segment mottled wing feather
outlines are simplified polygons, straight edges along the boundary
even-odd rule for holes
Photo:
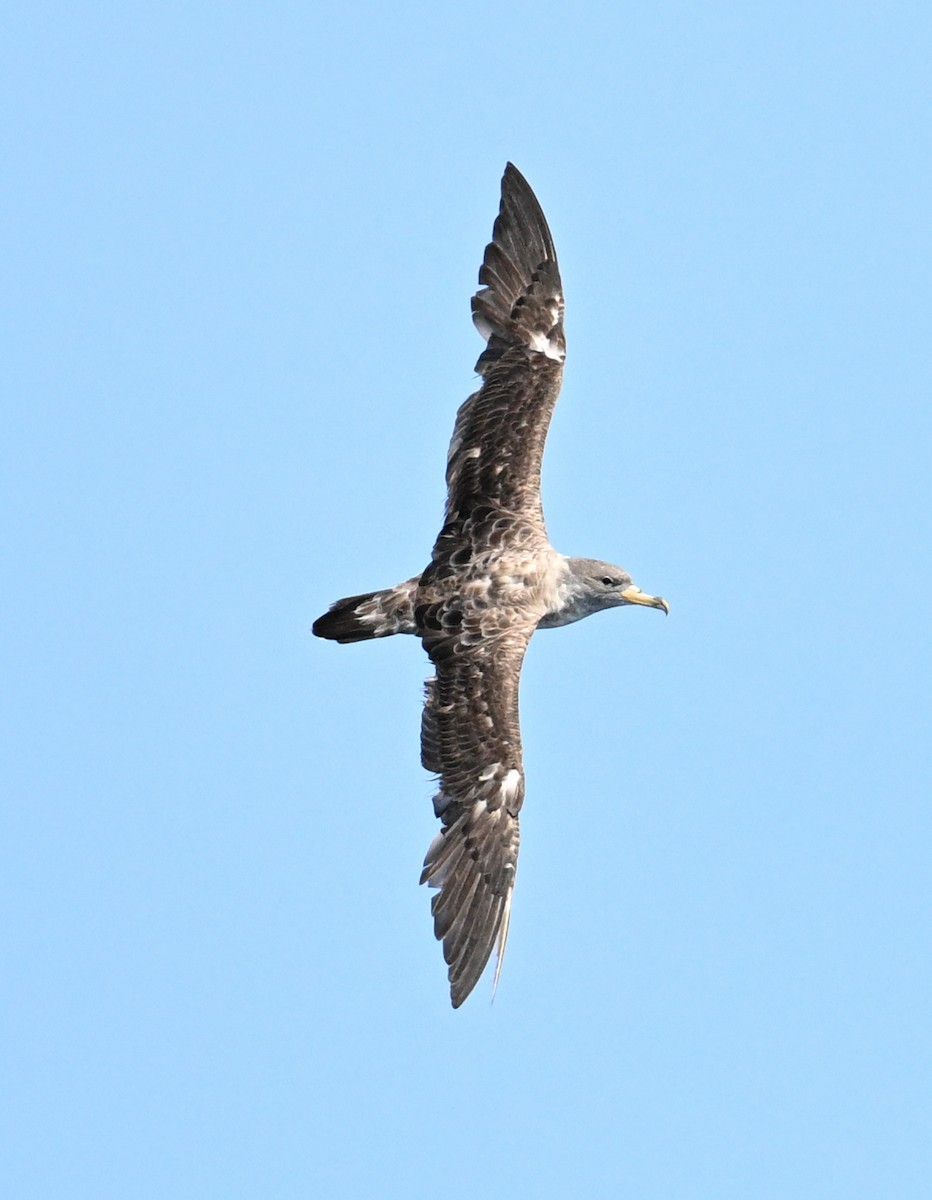
[[[543,526],[540,498],[540,466],[549,422],[560,389],[565,351],[562,286],[554,247],[543,211],[526,181],[510,163],[503,177],[500,209],[478,278],[482,286],[472,299],[473,322],[489,343],[475,366],[484,383],[459,409],[448,456],[446,521],[464,519],[477,504],[489,504],[525,515]]]
[[[433,801],[443,827],[428,849],[421,881],[441,890],[432,902],[435,934],[442,941],[454,1008],[463,1003],[483,972],[497,939],[499,966],[504,949],[519,846],[518,816],[524,796],[518,704],[519,671],[534,625],[507,626],[492,634],[466,622],[455,632],[425,636],[424,643],[436,667],[436,678],[429,680],[422,726],[422,760],[426,768],[439,774],[439,789]]]

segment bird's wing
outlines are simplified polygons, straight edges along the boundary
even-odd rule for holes
[[[441,890],[431,903],[435,934],[443,943],[453,1006],[458,1007],[474,988],[498,940],[497,980],[507,935],[519,842],[518,815],[524,796],[518,701],[520,669],[535,624],[525,620],[519,627],[501,620],[501,628],[489,636],[487,611],[482,632],[467,619],[452,625],[443,604],[419,615],[426,628],[438,623],[442,629],[424,637],[424,643],[436,667],[436,677],[428,681],[422,728],[422,761],[425,768],[439,775],[439,788],[433,803],[443,827],[428,849],[421,880]]]
[[[472,300],[473,320],[488,344],[475,366],[484,383],[459,409],[448,455],[446,522],[466,520],[475,507],[488,505],[518,513],[543,525],[540,498],[540,466],[549,422],[560,389],[565,351],[562,284],[551,234],[538,201],[520,172],[509,162],[503,177],[500,209],[479,275],[480,288]]]

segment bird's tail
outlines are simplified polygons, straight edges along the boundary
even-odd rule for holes
[[[328,611],[313,623],[312,632],[317,636],[346,644],[401,633],[415,633],[414,608],[414,596],[420,577],[415,577],[395,587],[348,597],[335,602]]]

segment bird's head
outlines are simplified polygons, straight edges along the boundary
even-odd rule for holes
[[[657,608],[669,613],[669,607],[665,599],[647,594],[634,584],[629,574],[618,566],[597,560],[581,558],[572,558],[568,560],[581,599],[592,612],[611,607],[626,605],[639,605]]]

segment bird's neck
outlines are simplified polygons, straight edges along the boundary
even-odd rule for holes
[[[592,604],[590,594],[583,580],[573,571],[572,560],[559,554],[559,561],[555,571],[549,598],[549,607],[547,612],[537,625],[539,629],[560,627],[580,620],[598,610]]]

